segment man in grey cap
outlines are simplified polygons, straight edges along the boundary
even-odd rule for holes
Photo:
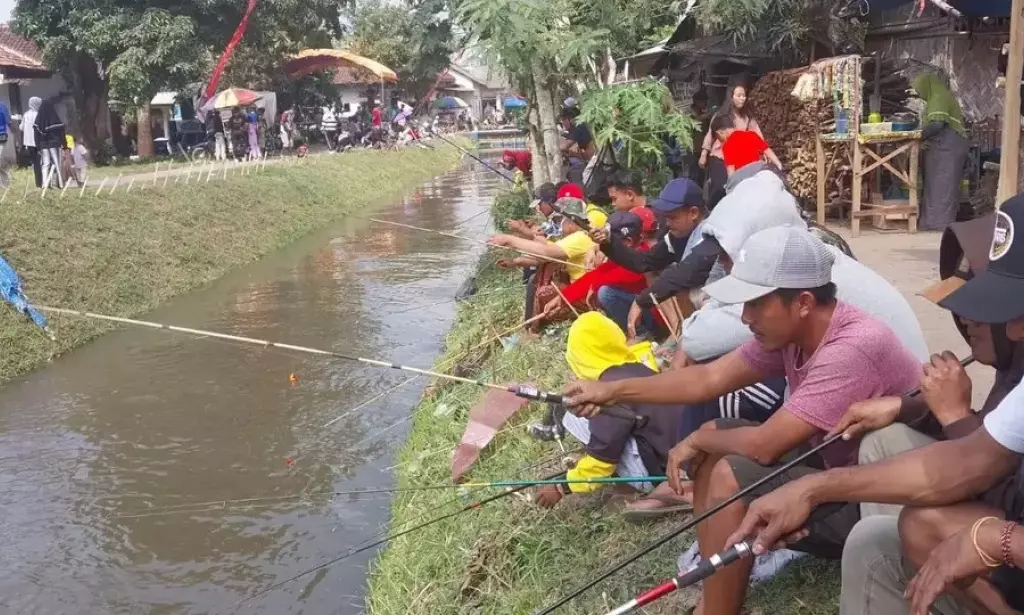
[[[599,405],[621,403],[697,404],[775,376],[785,375],[791,393],[781,409],[762,424],[725,419],[709,422],[673,448],[668,461],[669,480],[677,494],[683,490],[680,468],[686,465],[693,480],[694,512],[700,514],[766,475],[801,449],[819,440],[840,421],[850,404],[881,395],[900,395],[914,388],[921,377],[921,366],[889,327],[851,305],[836,300],[831,276],[834,254],[802,228],[780,226],[754,233],[735,253],[734,262],[726,263],[731,274],[704,288],[712,298],[726,304],[743,303],[742,321],[752,330],[755,338],[717,360],[644,378],[606,382],[577,382],[568,386],[566,403],[584,416],[600,412]],[[859,508],[850,504],[808,526],[809,534],[791,546],[796,550],[838,559],[847,533],[859,518]],[[741,613],[752,564],[747,559],[726,568],[704,581],[704,604],[713,606],[715,614]],[[736,502],[697,528],[703,558],[725,549],[725,541],[743,519],[748,502]],[[832,444],[818,458],[789,470],[780,483],[826,469],[856,463],[856,441]],[[752,493],[750,499],[779,485],[778,481]]]

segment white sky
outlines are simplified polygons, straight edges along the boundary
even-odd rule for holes
[[[0,0],[0,23],[5,23],[9,21],[11,16],[12,11],[14,7],[16,0]]]

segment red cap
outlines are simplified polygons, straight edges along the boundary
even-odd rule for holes
[[[642,232],[647,233],[653,232],[657,227],[657,221],[653,211],[649,207],[643,206],[639,206],[631,209],[630,212],[638,216],[642,222]]]
[[[723,158],[726,166],[738,169],[761,160],[762,156],[769,146],[757,132],[735,130],[723,144],[722,148]]]
[[[583,189],[575,183],[568,183],[561,188],[558,192],[557,197],[559,199],[568,197],[583,200],[585,200]]]

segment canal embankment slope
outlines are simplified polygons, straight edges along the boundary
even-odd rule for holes
[[[185,177],[121,186],[115,190],[75,189],[65,192],[10,194],[0,209],[0,252],[21,275],[26,294],[36,303],[124,316],[140,315],[172,297],[208,284],[230,270],[251,262],[354,211],[363,214],[390,203],[432,177],[453,167],[461,157],[456,149],[439,145],[436,149],[406,149],[399,151],[358,151],[336,156],[319,156],[288,164],[242,167],[199,179],[197,172]],[[51,319],[57,341],[51,341],[11,309],[0,310],[0,384],[9,380],[91,339],[109,328],[105,323],[69,318]]]

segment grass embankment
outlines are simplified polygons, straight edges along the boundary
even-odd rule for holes
[[[432,177],[453,167],[460,155],[451,147],[440,147],[435,150],[409,149],[397,152],[360,151],[338,156],[322,156],[293,164],[271,165],[247,175],[233,168],[224,180],[219,172],[212,181],[198,183],[194,173],[188,186],[183,177],[140,190],[138,182],[129,194],[123,185],[117,192],[96,197],[94,189],[69,189],[63,198],[54,190],[41,199],[39,191],[30,191],[26,198],[14,189],[0,208],[0,252],[20,274],[27,294],[36,303],[128,316],[148,311],[169,298],[207,284],[230,269],[253,261],[351,212],[361,212],[388,204]],[[53,343],[11,309],[0,310],[0,384],[107,330],[103,323],[67,318],[58,320],[57,342]]]
[[[371,615],[484,613],[489,614],[531,614],[621,558],[638,549],[681,522],[682,518],[647,526],[629,525],[604,506],[606,496],[565,498],[553,511],[545,511],[515,495],[390,542],[372,569],[367,604]],[[566,327],[558,327],[536,340],[524,340],[505,350],[499,344],[464,358],[466,350],[521,321],[523,298],[520,273],[499,271],[486,256],[477,275],[481,295],[461,305],[438,365],[498,383],[531,382],[548,389],[559,389],[571,376],[564,359]],[[433,386],[414,411],[414,426],[399,459],[398,482],[401,487],[450,482],[450,452],[460,439],[470,409],[483,394],[479,388],[467,385]],[[753,592],[747,606],[754,612],[785,615],[837,613],[838,580],[836,564],[806,559],[790,566],[783,574]],[[561,455],[556,444],[539,442],[526,434],[526,423],[541,416],[542,408],[536,404],[514,416],[468,474],[473,481],[529,479],[553,472]],[[677,555],[690,545],[692,534],[670,543],[562,609],[566,614],[603,613],[674,574]],[[400,492],[393,505],[392,531],[457,509],[448,491]],[[695,604],[695,592],[680,592],[649,607],[644,613],[677,615],[685,605]],[[522,209],[503,196],[495,206],[495,223],[500,225],[511,210]],[[476,490],[469,495],[477,500],[493,493]],[[565,445],[573,449],[579,445],[570,436]]]

